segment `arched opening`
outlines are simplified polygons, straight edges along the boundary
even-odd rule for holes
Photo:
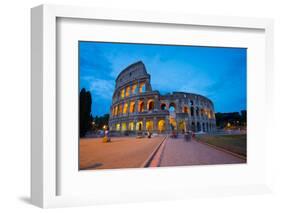
[[[146,121],[146,130],[151,132],[153,129],[153,121],[149,120],[150,121]]]
[[[121,104],[119,104],[119,105],[118,109],[119,107],[118,114],[121,115],[123,111],[123,105]]]
[[[136,94],[137,85],[135,83],[132,87],[131,92],[131,94]]]
[[[183,108],[183,113],[188,113],[188,108],[189,107],[185,106]]]
[[[118,124],[120,123],[116,124],[116,131],[120,131],[120,124]]]
[[[196,116],[199,116],[199,109],[200,108],[196,107]]]
[[[176,106],[175,103],[172,102],[171,104],[170,102],[169,109],[170,112],[174,112],[176,110]]]
[[[126,94],[125,94],[127,98],[130,94],[130,89],[129,85],[126,89]]]
[[[197,123],[197,131],[200,132],[201,130],[201,125],[198,121]]]
[[[134,113],[135,111],[135,102],[133,101],[134,102],[130,102],[130,113]]]
[[[205,127],[205,123],[203,123],[202,126],[204,133],[206,131]]]
[[[140,121],[136,123],[136,129],[137,131],[141,131],[142,129],[142,125],[143,127],[142,121]]]
[[[191,112],[191,116],[194,116],[194,107],[191,107],[190,110]]]
[[[193,121],[191,124],[191,129],[194,133],[195,131],[195,123]]]
[[[178,130],[182,132],[185,132],[186,130],[186,126],[184,121],[179,121],[178,126]]]
[[[160,132],[161,133],[165,131],[165,120],[159,120],[158,123],[158,129]]]
[[[122,97],[120,98],[124,98],[125,94],[125,89],[122,89],[121,92],[120,96]]]
[[[162,103],[160,107],[162,111],[163,110],[166,110],[166,104],[164,103]]]
[[[145,102],[141,101],[139,103],[139,112],[143,112],[144,110],[144,103]]]
[[[126,103],[125,102],[123,110],[123,114],[126,114],[128,111],[128,104]]]
[[[121,128],[122,131],[126,131],[127,129],[127,125],[124,121],[124,123],[122,123]]]
[[[147,107],[149,111],[152,111],[154,108],[154,101],[153,100],[149,100],[148,103],[148,107]]]
[[[130,122],[129,125],[129,130],[132,131],[134,130],[134,122]]]
[[[145,83],[143,82],[144,83],[140,83],[139,88],[139,93],[141,93],[145,92],[146,88],[145,87]]]
[[[204,109],[201,109],[200,112],[200,113],[203,118],[204,114]]]
[[[118,106],[115,106],[114,111],[114,115],[117,116],[118,114]]]

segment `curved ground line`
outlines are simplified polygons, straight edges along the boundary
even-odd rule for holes
[[[167,138],[167,136],[165,136],[163,140],[153,151],[150,155],[144,162],[141,166],[141,168],[149,167],[153,159],[157,153],[161,146],[165,141]]]
[[[225,149],[211,144],[209,144],[205,142],[204,142],[194,139],[194,141],[198,142],[198,143],[206,145],[212,148],[226,153],[234,156],[241,159],[245,160],[247,163],[247,157],[243,156],[238,154]]]

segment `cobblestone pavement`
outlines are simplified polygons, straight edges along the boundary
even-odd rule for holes
[[[195,165],[199,165],[222,164],[228,164],[241,163],[245,163],[246,161],[232,155],[219,150],[213,148],[207,145],[202,144],[195,141],[186,142],[183,138],[173,139],[168,137],[167,139],[164,150],[161,156],[160,167],[169,166],[174,166]]]
[[[84,170],[95,169],[104,169],[127,168],[139,168],[147,159],[155,149],[163,140],[165,136],[157,136],[159,137],[147,138],[141,138],[137,139],[134,137],[112,137],[110,143],[102,143],[102,138],[90,138],[80,139],[80,162],[80,169]]]

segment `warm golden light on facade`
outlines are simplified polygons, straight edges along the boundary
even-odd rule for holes
[[[120,123],[116,124],[116,130],[119,131],[120,131],[120,124],[118,124]]]
[[[136,129],[137,131],[141,131],[143,127],[143,125],[142,121],[140,121],[136,123]]]
[[[153,130],[153,121],[149,120],[150,121],[146,121],[146,130],[151,131]]]
[[[179,121],[178,125],[178,129],[181,131],[185,131],[186,129],[185,122],[183,121]]]
[[[121,92],[121,98],[124,98],[125,96],[125,89],[122,89]]]
[[[154,109],[154,101],[153,100],[149,100],[147,104],[147,109],[150,111]]]
[[[125,102],[123,110],[123,114],[126,114],[128,110],[128,104],[126,103]]]
[[[139,102],[138,110],[139,112],[143,112],[144,110],[144,102],[142,101]]]
[[[140,93],[145,92],[145,83],[140,83],[139,90]]]
[[[134,122],[129,122],[129,130],[132,131],[134,130]]]
[[[158,124],[158,128],[160,132],[166,131],[165,130],[165,120],[159,120]]]
[[[137,86],[135,83],[132,87],[132,91],[131,89],[132,93],[131,91],[132,94],[136,94],[136,90]]]
[[[123,108],[122,104],[119,104],[119,108],[118,113],[120,116],[122,113]]]
[[[187,106],[184,106],[183,109],[183,113],[188,113],[188,111],[189,111]]]
[[[117,116],[118,114],[118,106],[115,106],[114,110],[115,108],[114,112],[114,116]]]
[[[135,102],[133,101],[131,102],[130,103],[130,107],[129,111],[130,113],[134,113],[135,111]]]
[[[130,94],[130,87],[127,87],[126,90],[126,96],[127,98]]]
[[[172,131],[176,131],[182,133],[191,130],[195,132],[199,131],[210,132],[214,131],[216,127],[216,122],[214,118],[214,108],[211,100],[203,96],[196,94],[184,92],[175,92],[164,94],[160,94],[160,92],[152,89],[150,82],[150,76],[147,72],[143,62],[138,62],[129,66],[120,73],[116,79],[115,91],[113,92],[112,102],[109,120],[109,128],[113,131],[138,131],[143,133],[147,131],[155,133],[168,133]]]
[[[122,131],[126,131],[127,129],[127,124],[125,123],[126,122],[122,123],[122,127],[121,125]]]

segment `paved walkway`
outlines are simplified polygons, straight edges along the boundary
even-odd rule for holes
[[[174,139],[170,138],[166,138],[165,147],[161,155],[160,165],[158,165],[162,167],[167,166],[174,166],[195,165],[199,165],[222,164],[228,164],[241,163],[245,163],[245,160],[239,158],[232,155],[216,149],[204,144],[199,143],[195,141],[186,142],[183,138]]]
[[[140,168],[142,165],[155,149],[163,142],[164,136],[158,136],[160,137],[146,138],[141,138],[137,139],[134,137],[112,137],[110,143],[102,143],[102,138],[90,138],[80,139],[79,160],[80,163],[79,166],[81,170],[100,169],[105,169],[128,168]]]

